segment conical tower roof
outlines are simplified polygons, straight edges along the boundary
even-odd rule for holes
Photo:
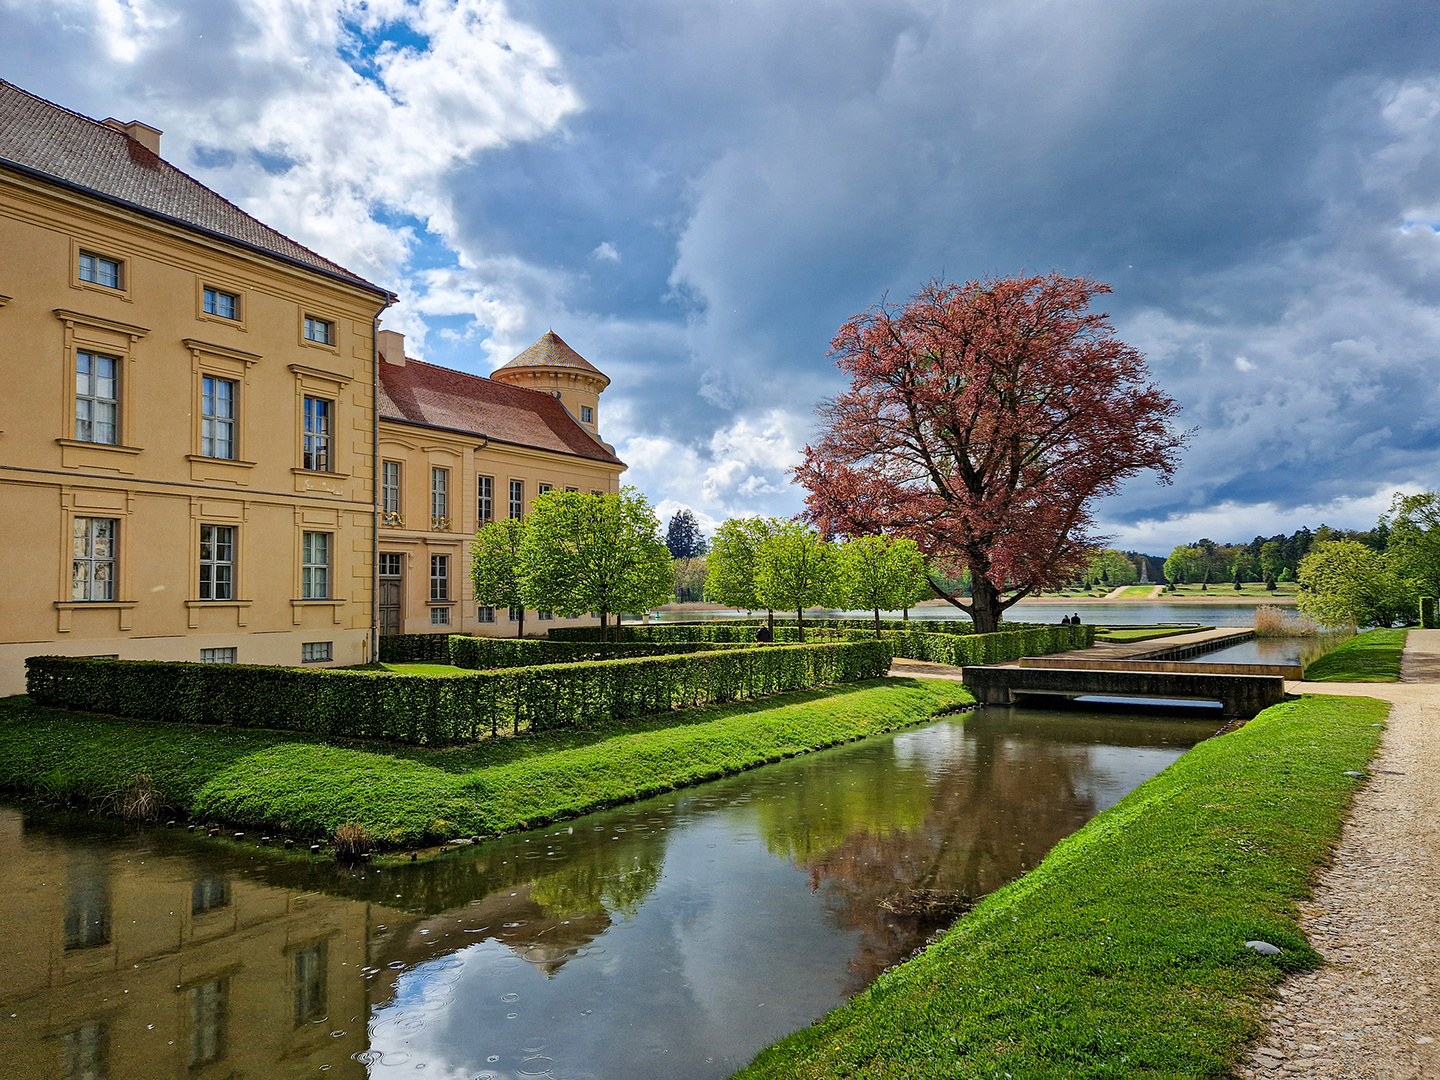
[[[551,367],[583,371],[598,376],[608,382],[608,378],[552,331],[547,331],[538,341],[498,370],[532,367]]]

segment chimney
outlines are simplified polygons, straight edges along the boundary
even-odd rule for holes
[[[114,118],[108,118],[102,123],[127,135],[145,147],[157,156],[159,156],[162,131],[137,120],[133,120],[127,124],[121,122]]]
[[[406,360],[404,349],[404,335],[398,332],[389,330],[380,330],[378,334],[378,349],[382,358],[385,362],[395,366],[405,366]]]

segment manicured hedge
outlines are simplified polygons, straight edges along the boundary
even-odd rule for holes
[[[323,669],[38,657],[27,659],[27,692],[39,704],[148,720],[302,730],[322,735],[382,739],[424,745],[464,742],[503,731],[518,732],[588,724],[823,685],[881,677],[891,658],[884,643],[872,642],[758,647],[589,663],[520,667],[449,677],[400,674],[369,670]]]
[[[528,639],[471,637],[457,635],[450,638],[448,657],[442,661],[458,667],[479,670],[624,659],[649,656],[679,654],[746,647],[745,645],[695,641],[667,643],[641,642],[610,643],[555,641]]]
[[[428,633],[427,634],[381,635],[378,640],[378,661],[385,663],[448,663],[449,633]]]
[[[908,658],[957,666],[1005,663],[1027,656],[1037,656],[1089,647],[1094,644],[1096,626],[1082,625],[1077,626],[1045,625],[989,634],[959,636],[951,634],[882,632],[882,637],[896,658]]]
[[[756,629],[767,622],[762,618],[731,619],[637,625],[626,624],[619,627],[620,641],[753,641]],[[882,619],[879,624],[882,631],[889,631],[968,636],[975,634],[974,624],[967,620],[933,620],[913,619],[909,621]],[[807,641],[816,631],[862,631],[874,635],[874,621],[870,619],[807,619],[805,625]],[[548,631],[549,639],[555,641],[599,641],[599,627],[555,627]],[[794,618],[786,619],[776,616],[776,641],[799,640]],[[1059,624],[1018,623],[1005,622],[1005,632],[1027,629],[1055,627]],[[607,633],[612,639],[616,631],[612,626]]]

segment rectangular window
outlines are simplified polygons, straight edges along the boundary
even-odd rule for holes
[[[90,1021],[62,1035],[62,1077],[66,1080],[106,1080],[110,1076],[109,1065],[109,1038],[108,1025],[102,1021]]]
[[[564,489],[566,493],[578,493],[579,489],[575,487],[568,486]]]
[[[331,471],[330,445],[331,441],[333,404],[329,400],[307,396],[304,400],[304,439],[303,468],[314,471]]]
[[[593,490],[589,493],[595,496],[601,496],[604,494],[600,490]]]
[[[480,525],[490,523],[493,519],[493,478],[488,476],[479,476],[477,480],[477,520]]]
[[[118,290],[123,289],[123,264],[119,261],[106,258],[93,253],[81,251],[79,255],[79,276],[80,280]]]
[[[76,517],[73,522],[72,601],[110,601],[115,599],[116,543],[118,519]]]
[[[304,336],[306,340],[328,345],[334,345],[334,323],[307,315],[304,319]]]
[[[511,607],[508,610],[509,621],[514,622],[519,622],[523,614],[523,609]]]
[[[224,908],[230,904],[230,893],[228,881],[221,877],[211,875],[196,880],[192,886],[192,915],[201,915]]]
[[[581,422],[588,424],[593,423],[593,409],[589,406],[581,406]]]
[[[542,621],[549,621],[554,619],[554,615],[552,612],[544,611],[539,611],[537,614],[538,619]]]
[[[232,320],[239,320],[239,299],[237,295],[211,288],[204,288],[203,293],[203,309],[206,314]]]
[[[380,553],[379,558],[379,575],[383,577],[401,577],[401,553]]]
[[[448,490],[449,470],[442,468],[431,468],[431,529],[437,531],[447,531],[451,528],[448,508]]]
[[[202,379],[202,434],[201,455],[210,458],[232,459],[236,457],[235,438],[235,417],[236,381],[204,375]]]
[[[323,941],[309,947],[297,950],[294,955],[294,1024],[297,1028],[324,1018],[327,1012],[327,967],[328,953],[327,942]]]
[[[228,1000],[228,979],[218,979],[191,988],[187,993],[188,1021],[189,1066],[194,1069],[220,1061],[227,1054]]]
[[[513,519],[523,518],[524,506],[524,482],[520,480],[511,480],[509,484],[509,516]]]
[[[430,609],[430,624],[433,626],[450,626],[450,609],[447,607],[436,607]]]
[[[223,647],[221,648],[202,648],[201,653],[201,663],[214,664],[235,664],[237,660],[237,647]]]
[[[118,358],[80,351],[76,355],[76,383],[75,440],[116,446],[119,442],[118,419],[119,392],[118,379],[120,362]]]
[[[477,622],[485,624],[493,624],[496,620],[496,609],[492,606],[480,606],[477,610]]]
[[[387,460],[382,463],[382,511],[387,517],[386,524],[392,524],[394,519],[400,515],[401,495],[400,486],[401,462]]]
[[[553,490],[553,485],[548,483],[539,483],[537,489],[538,494],[543,494]]]
[[[333,655],[333,642],[327,641],[323,642],[312,642],[302,643],[302,662],[307,663],[332,661]]]
[[[231,526],[202,525],[200,533],[199,600],[230,600],[234,598],[234,550],[235,528]]]
[[[332,534],[321,532],[304,532],[303,536],[302,555],[302,590],[301,599],[329,599],[330,540]]]
[[[449,600],[449,555],[432,555],[430,559],[430,598],[432,602],[441,602]]]
[[[97,855],[86,852],[72,856],[67,875],[68,888],[64,911],[65,950],[85,949],[110,944],[110,901],[106,868]]]

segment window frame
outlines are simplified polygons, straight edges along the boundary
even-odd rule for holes
[[[430,583],[429,604],[447,604],[451,602],[450,573],[450,555],[446,553],[430,553]],[[437,574],[437,566],[442,572]]]
[[[118,598],[119,551],[120,519],[87,515],[75,515],[71,522],[71,587],[69,603],[114,603]],[[87,566],[84,592],[93,592],[96,581],[95,568],[99,566],[109,566],[107,580],[108,596],[77,596],[77,581],[76,568],[81,565]],[[94,554],[96,543],[95,526],[107,522],[111,527],[108,556],[98,556]],[[76,556],[75,545],[81,538],[78,534],[83,522],[85,531],[85,555]]]
[[[511,478],[509,482],[509,510],[511,519],[523,519],[525,506],[524,497],[524,480]]]
[[[237,529],[235,525],[201,523],[199,535],[197,598],[202,601],[223,602],[232,602],[236,599]],[[229,558],[219,557],[222,550]],[[207,541],[207,529],[211,534]],[[209,554],[207,558],[207,543]]]
[[[484,624],[494,624],[496,621],[496,609],[494,606],[482,605],[477,606],[477,623]]]
[[[237,325],[241,323],[242,299],[239,293],[229,291],[214,285],[202,284],[201,310],[204,314],[223,323]],[[230,302],[231,314],[226,314],[222,309],[222,299]]]
[[[338,344],[340,324],[339,318],[332,313],[323,313],[310,309],[300,309],[298,330],[301,343],[307,347],[317,348],[338,353],[340,348]],[[313,336],[314,329],[321,326],[325,327],[327,336],[323,338]]]
[[[450,531],[452,526],[449,510],[450,468],[431,465],[430,502],[430,531]]]
[[[301,469],[308,472],[335,473],[334,463],[335,399],[308,392],[303,395],[302,412],[302,436]],[[323,411],[325,423],[325,431],[312,430],[312,425],[317,424]],[[317,406],[324,405],[324,409],[312,409],[312,403]]]
[[[73,438],[75,442],[95,446],[124,447],[124,429],[123,404],[125,389],[123,381],[125,359],[103,352],[77,348],[74,355],[74,379],[72,385]],[[94,413],[98,406],[109,406],[112,410],[113,419],[109,422],[114,434],[111,440],[94,439],[94,426],[101,421],[95,420]],[[114,365],[109,379],[114,397],[101,397],[97,381],[102,378],[94,368],[100,360]],[[82,392],[80,387],[82,358],[87,358],[86,370],[82,375],[87,378],[87,392]],[[90,415],[82,421],[81,414],[81,402],[88,402]],[[92,425],[89,436],[81,436],[81,423]]]
[[[477,476],[477,527],[493,522],[494,502],[494,477],[486,475]]]
[[[403,501],[403,462],[395,459],[382,459],[381,468],[381,517],[383,526],[400,528],[404,528]],[[393,470],[393,483],[391,476]]]
[[[201,371],[200,375],[201,389],[200,422],[200,456],[218,461],[236,461],[239,456],[239,431],[238,404],[240,385],[239,380],[210,372]],[[216,430],[223,427],[228,429],[228,445],[229,453],[223,454],[215,452],[218,445],[217,436],[213,431],[207,434],[207,430],[212,424]],[[219,403],[219,389],[222,383],[229,386],[229,416],[222,416],[216,409]],[[213,391],[207,395],[206,384],[211,384]],[[212,401],[207,412],[207,397]]]
[[[222,647],[202,648],[200,663],[217,664],[234,664],[238,662],[238,649],[234,646]],[[228,656],[221,656],[216,654],[228,654]]]
[[[581,405],[580,410],[581,415],[580,418],[582,423],[592,425],[594,424],[594,420],[593,407],[586,405]]]
[[[329,641],[302,642],[302,655],[301,660],[302,664],[333,662],[334,653],[333,640]],[[321,649],[323,647],[324,655],[307,655],[308,651]]]
[[[104,254],[96,248],[82,246],[77,242],[75,246],[75,253],[73,269],[73,279],[77,287],[90,289],[110,295],[128,297],[129,289],[129,272],[128,259],[123,256]],[[94,260],[98,263],[109,263],[115,268],[116,280],[113,285],[96,277],[84,277],[87,259]]]
[[[451,626],[451,614],[449,606],[441,604],[430,607],[430,626]]]
[[[302,532],[301,567],[301,600],[331,600],[331,583],[334,532],[318,530],[306,530]],[[311,538],[323,538],[324,561],[313,561],[314,547]],[[316,592],[317,579],[321,590]]]

